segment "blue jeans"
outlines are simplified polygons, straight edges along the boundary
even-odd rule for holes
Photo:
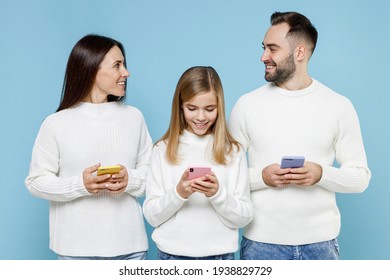
[[[89,257],[75,256],[68,256],[58,255],[58,260],[145,260],[147,256],[147,252],[145,251],[140,251],[142,252],[138,252],[124,255],[115,256],[111,257],[105,257],[93,256]]]
[[[243,237],[241,244],[241,254],[240,259],[245,260],[339,260],[339,248],[337,239],[321,242],[302,245],[282,245],[265,243],[253,241]]]
[[[192,257],[182,256],[172,255],[159,250],[158,249],[157,260],[234,260],[234,253],[230,253],[219,255],[210,256],[200,257]]]

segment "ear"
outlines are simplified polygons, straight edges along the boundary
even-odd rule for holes
[[[306,46],[302,44],[300,44],[296,47],[295,52],[295,56],[297,61],[301,61],[305,59],[306,58],[308,54]]]

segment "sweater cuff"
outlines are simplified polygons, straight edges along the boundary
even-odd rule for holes
[[[84,184],[83,178],[83,174],[80,174],[76,180],[75,179],[75,184],[72,186],[74,193],[77,193],[76,196],[79,197],[85,196],[92,195],[87,189]]]
[[[176,198],[177,198],[183,202],[187,201],[188,199],[189,198],[184,198],[179,195],[177,191],[177,189],[175,186],[173,189],[173,193],[175,194]]]
[[[264,182],[262,176],[262,170],[257,168],[249,168],[249,177],[250,189],[251,191],[265,188],[267,187]]]
[[[322,187],[334,192],[347,193],[358,193],[363,192],[367,188],[371,174],[369,170],[362,168],[338,168],[330,166],[322,166],[322,176],[320,180],[317,184]]]
[[[222,203],[226,202],[226,199],[227,195],[225,190],[226,189],[220,186],[219,187],[217,191],[213,196],[207,198],[212,202],[215,203],[221,202]]]

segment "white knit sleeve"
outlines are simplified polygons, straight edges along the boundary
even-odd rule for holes
[[[334,192],[349,193],[362,192],[367,188],[371,175],[371,173],[367,165],[367,161],[361,133],[360,126],[357,114],[352,104],[348,100],[340,110],[338,110],[338,137],[334,145],[335,147],[336,160],[340,167],[326,166],[322,166],[323,170],[322,177],[318,185]]]
[[[231,132],[233,137],[244,147],[245,151],[247,151],[250,145],[247,127],[247,120],[244,118],[249,114],[247,114],[250,109],[250,104],[246,104],[248,103],[245,94],[237,102],[233,108],[229,117],[228,124],[229,131]],[[249,167],[248,171],[249,173],[249,185],[251,191],[260,189],[269,188],[264,182],[262,176],[262,169],[257,168]]]
[[[249,146],[250,142],[248,138],[245,117],[244,117],[247,110],[246,106],[245,106],[243,98],[240,98],[234,106],[230,114],[228,121],[228,126],[229,130],[234,138],[243,146],[245,150],[247,150]]]
[[[171,182],[170,178],[163,178],[163,174],[167,167],[164,158],[164,154],[165,150],[160,147],[154,146],[151,158],[151,163],[147,178],[146,189],[146,197],[143,206],[144,215],[146,219],[153,227],[157,227],[172,217],[182,206],[186,199],[180,198],[176,191],[176,184],[179,182]]]
[[[49,124],[45,121],[42,125],[39,132],[34,145],[32,155],[32,159],[30,165],[30,170],[25,182],[27,188],[34,196],[53,201],[63,202],[66,201],[70,201],[80,197],[90,195],[83,183],[82,174],[67,178],[62,178],[58,177],[59,167],[59,153],[56,139]]]
[[[227,185],[220,185],[217,194],[210,198],[210,200],[218,215],[222,222],[227,226],[231,228],[240,228],[246,226],[252,220],[253,212],[252,201],[251,203],[248,176],[248,172],[245,153],[241,151],[231,166],[225,170],[225,176],[228,176]]]
[[[137,158],[136,165],[133,169],[128,169],[129,178],[127,187],[126,192],[136,197],[142,197],[145,193],[146,176],[149,168],[149,163],[152,150],[153,143],[148,131],[144,118],[142,116],[141,121],[139,140],[139,145]]]

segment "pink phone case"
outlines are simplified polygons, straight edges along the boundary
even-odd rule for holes
[[[190,180],[205,176],[206,174],[210,174],[211,172],[211,168],[209,167],[188,167],[189,171],[188,180]]]

